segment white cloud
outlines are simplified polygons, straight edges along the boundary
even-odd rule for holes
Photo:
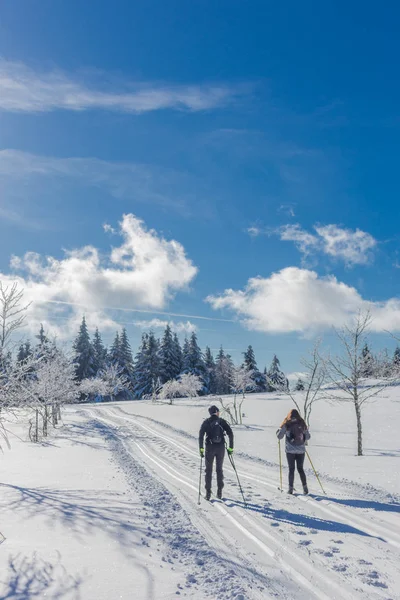
[[[165,109],[200,111],[217,108],[225,105],[247,92],[248,88],[241,86],[231,86],[224,84],[181,85],[173,85],[127,81],[106,82],[107,75],[103,73],[101,85],[87,85],[79,75],[69,75],[59,70],[44,72],[35,71],[22,63],[0,59],[0,109],[15,112],[45,112],[61,109],[75,111],[99,109],[137,114]]]
[[[24,300],[32,303],[29,316],[29,326],[36,331],[39,322],[44,322],[49,329],[61,336],[69,336],[79,321],[83,312],[87,313],[89,325],[99,325],[103,329],[114,328],[119,325],[104,310],[123,305],[127,310],[158,310],[164,308],[175,293],[187,289],[198,270],[187,257],[183,246],[175,240],[166,241],[153,230],[148,230],[142,221],[131,214],[124,215],[120,225],[121,245],[113,248],[108,257],[103,258],[95,247],[89,246],[66,252],[64,258],[44,257],[30,251],[22,257],[11,257],[11,268],[14,273],[0,275],[2,282],[17,281],[25,290]]]
[[[235,313],[247,329],[271,333],[312,333],[335,326],[341,326],[355,316],[359,310],[370,310],[373,318],[372,329],[376,331],[393,330],[400,330],[400,300],[392,299],[382,302],[371,302],[363,299],[357,290],[337,280],[334,276],[320,277],[313,271],[292,267],[288,267],[266,278],[251,278],[244,290],[227,289],[220,296],[210,296],[206,299],[214,309],[227,308]]]
[[[377,246],[377,241],[368,233],[358,229],[354,230],[337,226],[339,225],[332,224],[325,226],[315,226],[316,235],[310,233],[302,229],[298,224],[295,225],[287,225],[280,228],[277,231],[282,241],[293,241],[305,257],[313,253],[320,252],[335,258],[343,260],[347,266],[361,265],[366,264],[372,259],[372,250]]]
[[[324,253],[334,257],[343,259],[348,265],[363,264],[368,263],[371,257],[371,250],[376,247],[377,241],[368,233],[358,229],[354,230],[341,228],[336,225],[329,225],[325,226],[316,226],[315,230],[322,240]]]
[[[293,241],[302,253],[306,255],[310,253],[311,250],[317,248],[319,244],[319,241],[317,237],[301,229],[301,227],[297,224],[295,225],[287,225],[279,229],[280,233],[281,240],[286,241]]]
[[[183,322],[179,322],[157,319],[159,318],[153,318],[155,319],[138,321],[132,322],[135,326],[145,330],[156,329],[165,329],[168,324],[172,330],[178,333],[183,333],[188,334],[197,331],[197,326],[189,321]]]

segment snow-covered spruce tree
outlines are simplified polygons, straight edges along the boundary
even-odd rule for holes
[[[204,388],[204,383],[206,374],[206,370],[203,355],[197,341],[197,337],[195,332],[192,332],[190,339],[188,343],[188,347],[184,353],[184,362],[182,374],[191,374],[196,376],[200,378],[203,383]],[[203,393],[205,391],[203,388]]]
[[[252,378],[254,382],[252,389],[253,392],[265,392],[267,388],[266,377],[258,369],[254,351],[250,344],[247,349],[243,354],[244,358],[243,363],[243,367],[248,371],[252,371]]]
[[[288,388],[288,381],[284,373],[280,369],[280,362],[276,355],[274,355],[270,368],[267,373],[267,381],[269,389],[268,391],[281,391],[286,388]]]
[[[108,354],[108,358],[107,362],[110,364],[116,365],[118,367],[120,363],[120,337],[118,332],[116,332],[116,334],[114,338],[113,344],[112,344]]]
[[[159,384],[160,371],[159,342],[155,337],[153,331],[148,334],[143,334],[141,346],[135,358],[134,368],[133,391],[136,398],[141,398],[145,396],[153,397]]]
[[[216,374],[215,372],[216,368],[215,361],[210,348],[207,345],[205,352],[205,356],[204,360],[206,373],[205,374],[205,386],[207,393],[211,395],[216,393],[217,389],[216,382]]]
[[[177,347],[172,334],[169,324],[167,324],[161,343],[159,352],[160,364],[160,378],[161,384],[174,379],[179,375],[181,367],[181,362],[179,354],[177,351]]]
[[[360,365],[361,373],[363,377],[368,378],[372,377],[374,374],[375,364],[375,360],[366,341],[363,347],[361,353],[361,360]]]
[[[143,391],[146,387],[147,383],[146,360],[147,347],[148,341],[148,334],[143,332],[140,346],[137,352],[134,360],[133,381],[133,391],[135,398],[141,398],[144,392]]]
[[[326,360],[327,377],[330,384],[329,398],[341,402],[351,402],[355,410],[357,434],[357,456],[363,456],[362,410],[365,404],[378,396],[386,388],[387,382],[373,380],[369,382],[362,375],[360,353],[371,323],[371,317],[369,312],[364,313],[360,312],[352,324],[346,326],[336,332],[342,351],[342,356],[330,357]]]
[[[230,355],[225,355],[222,345],[215,361],[215,371],[216,393],[220,395],[229,394],[231,390],[230,386],[231,382],[231,376],[233,368],[233,363],[231,359]]]
[[[94,354],[87,327],[85,318],[83,316],[78,335],[73,344],[73,348],[75,356],[74,360],[77,382],[89,377],[93,377],[95,373]]]
[[[186,336],[185,338],[182,349],[182,359],[181,372],[189,372],[190,368],[190,346],[189,341]]]
[[[175,332],[173,336],[173,342],[175,358],[176,358],[177,372],[178,374],[182,372],[183,362],[183,358],[182,349],[177,333]]]
[[[92,348],[93,346],[94,364],[94,368],[95,376],[100,371],[101,371],[105,368],[107,360],[107,351],[103,343],[101,335],[97,327],[93,337]]]
[[[392,362],[393,368],[393,372],[394,376],[399,375],[400,375],[400,347],[398,346],[397,346],[394,352]]]
[[[132,386],[133,378],[133,373],[134,369],[132,352],[127,333],[125,328],[123,328],[120,338],[119,353],[119,358],[118,363],[121,375],[125,376],[126,380],[126,388],[124,391],[125,395],[129,395]]]
[[[304,381],[300,378],[299,377],[295,386],[295,391],[303,391],[305,390],[305,386]]]

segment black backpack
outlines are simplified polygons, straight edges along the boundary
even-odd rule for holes
[[[288,438],[290,443],[296,446],[303,445],[305,440],[304,431],[304,425],[300,422],[291,423],[288,429]]]
[[[208,439],[211,444],[218,444],[224,441],[224,430],[221,424],[219,419],[217,419],[210,422],[210,424],[208,434]]]

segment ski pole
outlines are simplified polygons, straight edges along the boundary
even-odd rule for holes
[[[241,485],[236,467],[233,460],[233,457],[228,452],[229,459],[233,468],[235,472],[240,490],[241,494],[243,498],[243,501],[247,509],[247,504],[244,495],[243,490]]]
[[[200,505],[201,499],[201,484],[202,470],[202,466],[203,456],[201,456],[200,459],[200,467],[199,480],[199,484],[198,501],[198,505]]]
[[[281,446],[281,441],[279,438],[278,442],[279,450],[279,458],[280,476],[280,491],[283,492],[282,473],[282,465]]]
[[[326,493],[321,483],[320,479],[316,470],[313,464],[310,456],[307,450],[306,449],[306,453],[311,465],[315,475],[322,490],[325,495],[326,495]]]

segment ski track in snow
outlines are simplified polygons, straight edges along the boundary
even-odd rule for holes
[[[169,549],[169,555],[162,558],[167,567],[173,567],[174,563],[184,566],[188,574],[177,591],[177,595],[225,600],[231,599],[242,600],[249,598],[268,600],[273,597],[287,598],[282,589],[273,590],[273,584],[267,575],[261,575],[252,568],[251,562],[246,566],[228,558],[224,560],[214,549],[207,545],[204,539],[192,524],[188,515],[174,497],[161,482],[152,476],[132,455],[126,445],[126,441],[99,415],[95,415],[96,420],[101,422],[102,432],[110,443],[113,459],[126,475],[127,479],[142,499],[145,506],[150,506],[157,518],[148,528],[148,538],[160,539]],[[230,554],[225,546],[225,554]],[[272,589],[273,595],[268,594]]]
[[[250,584],[251,590],[230,591],[216,598],[226,598],[266,598],[266,592],[258,589],[264,585],[274,597],[287,598],[351,599],[364,597],[391,600],[399,596],[389,595],[390,575],[378,570],[373,552],[375,544],[383,545],[377,555],[399,554],[400,542],[400,528],[383,520],[371,519],[371,514],[351,507],[338,507],[321,496],[292,498],[278,494],[276,481],[265,473],[266,462],[239,452],[235,456],[246,461],[246,472],[240,469],[241,478],[254,484],[246,487],[246,493],[256,498],[255,503],[249,501],[246,512],[240,500],[227,500],[223,503],[213,502],[213,508],[221,512],[224,524],[228,520],[236,531],[236,537],[223,535],[225,545],[236,551],[237,561],[246,564],[246,557],[237,550],[239,533],[246,537],[247,547],[256,546],[255,556],[264,555],[253,574],[262,572],[262,563],[275,564],[303,589],[302,596],[289,589],[277,590],[277,580],[268,582],[264,572],[262,583]],[[137,455],[125,445],[132,442],[141,455],[143,464],[173,489],[179,506],[186,508],[195,526],[212,546],[216,535],[212,523],[210,536],[209,505],[195,516],[193,508],[198,489],[193,483],[193,474],[198,472],[198,454],[192,446],[198,441],[192,435],[150,418],[131,414],[118,407],[110,406],[84,410],[94,418],[101,420],[108,426],[114,427],[122,422],[124,426],[112,435],[113,444],[122,444],[126,463],[137,464]],[[304,518],[316,522],[315,511],[339,520],[343,530],[336,533],[332,524],[332,538],[329,547],[316,548],[317,531],[310,526],[308,534],[297,526],[303,523],[290,518],[301,505],[314,516]],[[261,495],[257,486],[269,487],[286,510],[276,511],[273,506],[261,507],[258,503]],[[344,523],[351,532],[360,534],[346,537],[346,544],[352,544],[352,558],[345,556],[342,551]],[[285,518],[275,521],[273,517],[281,512],[289,515],[285,529],[281,526]],[[342,487],[351,489],[355,487],[345,481]],[[368,497],[374,494],[372,486],[368,485]],[[163,485],[152,476],[152,485]],[[338,495],[336,490],[327,488],[332,495]],[[197,573],[197,581],[207,581]],[[242,575],[239,580],[245,584],[247,578]],[[233,477],[226,468],[227,480]],[[269,467],[276,469],[276,463],[268,463]],[[233,479],[228,486],[237,487]],[[164,434],[165,429],[176,437]],[[152,422],[153,428],[147,424],[143,420]],[[262,475],[257,474],[261,466],[263,470]],[[382,491],[378,490],[378,497],[382,498]],[[191,522],[185,514],[185,523]],[[162,433],[153,427],[163,428]],[[389,552],[385,545],[392,545]],[[290,529],[289,525],[295,525],[296,529]],[[233,569],[237,574],[237,563]],[[185,494],[184,488],[191,491]],[[364,487],[356,484],[356,488]]]

